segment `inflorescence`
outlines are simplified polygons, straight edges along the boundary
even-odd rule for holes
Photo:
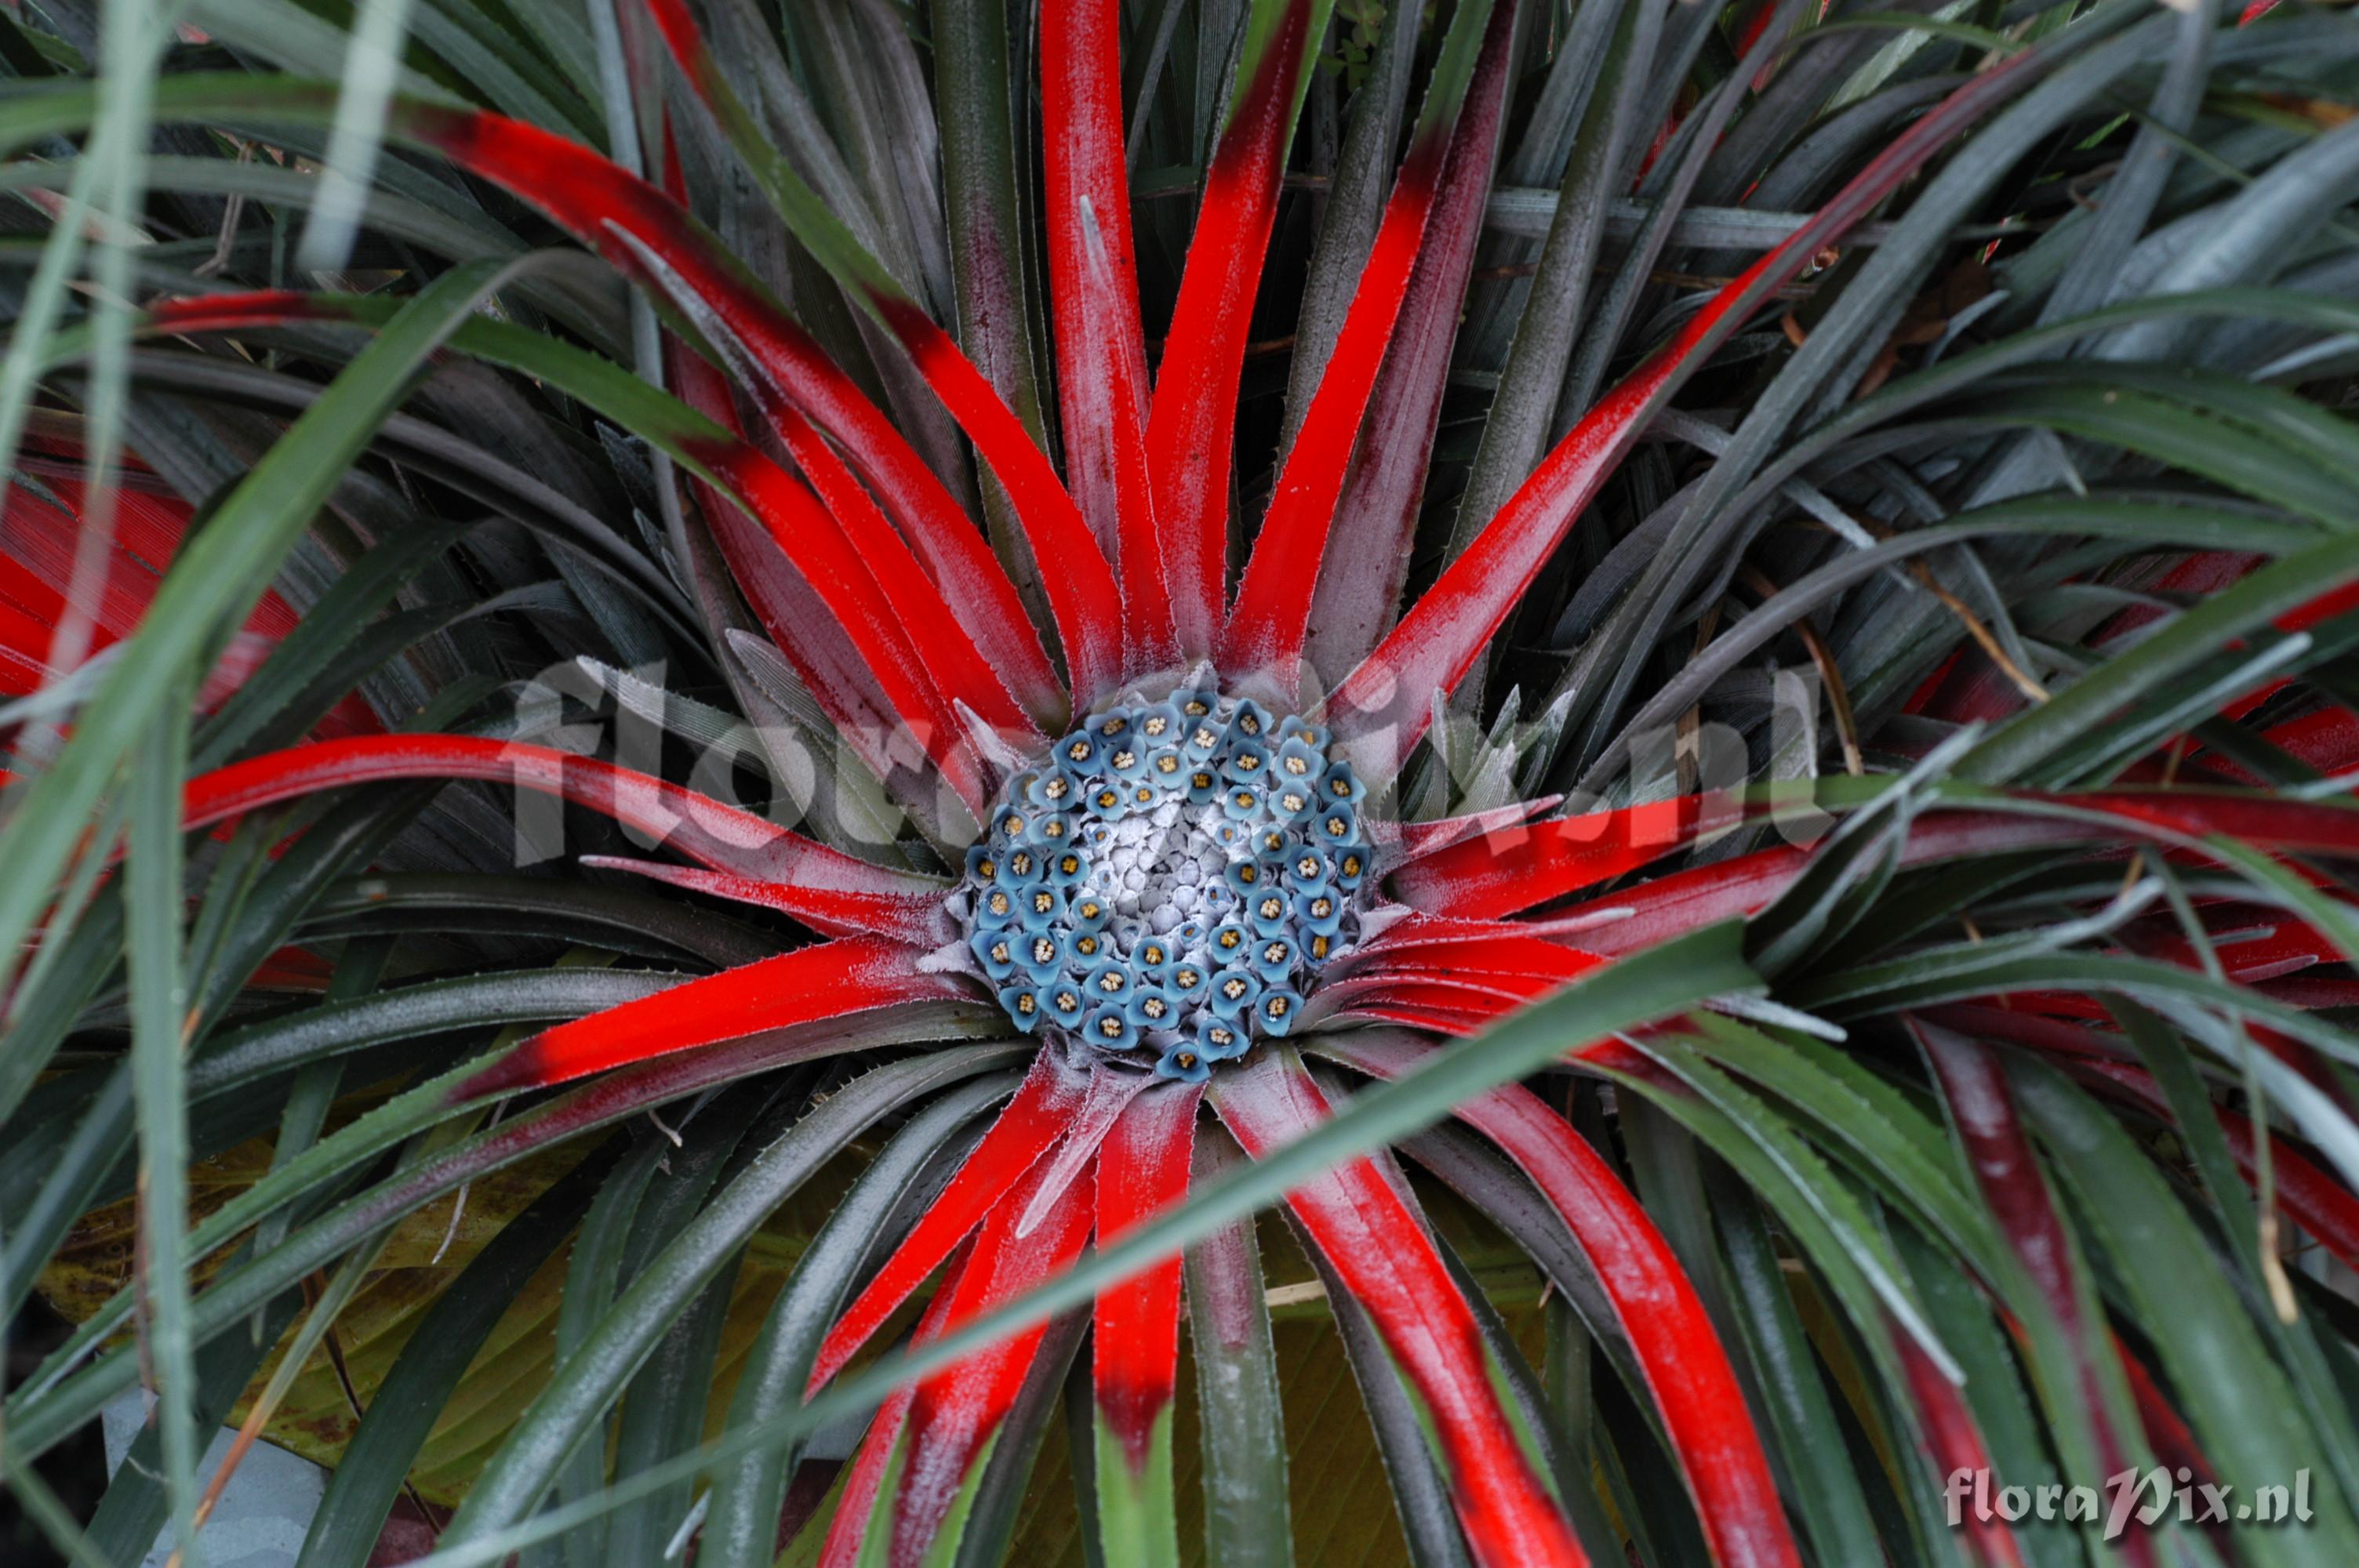
[[[1092,717],[1058,742],[1038,766],[1015,776],[967,862],[968,928],[972,951],[1018,1028],[1060,1032],[1112,1054],[1154,1052],[1158,1075],[1201,1082],[1213,1063],[1244,1055],[1254,1040],[1291,1031],[1318,977],[1357,936],[1357,904],[1372,859],[1357,815],[1363,789],[1348,763],[1330,759],[1324,727],[1207,690],[1182,690],[1159,702],[1132,697]]]

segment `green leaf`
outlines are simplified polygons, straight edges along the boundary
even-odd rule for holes
[[[2257,1486],[2291,1484],[2297,1470],[2316,1464],[2315,1443],[2282,1368],[2267,1356],[2244,1303],[2226,1283],[2176,1196],[2117,1124],[2050,1068],[2018,1057],[2011,1073],[2018,1097],[2076,1202],[2079,1218],[2110,1257],[2143,1333],[2153,1342],[2220,1481],[2247,1494]],[[2359,1528],[2339,1490],[2318,1491],[2315,1520],[2303,1530],[2239,1531],[2238,1549],[2259,1563],[2339,1564],[2359,1558]]]
[[[185,1235],[189,1206],[187,1091],[184,1054],[189,1015],[181,951],[182,873],[180,795],[187,770],[187,676],[180,671],[165,693],[164,715],[139,741],[129,785],[131,803],[125,878],[127,908],[126,945],[134,1021],[130,1065],[140,1153],[141,1231],[152,1320],[147,1326],[158,1392],[158,1424],[175,1550],[185,1557],[194,1551],[197,1459],[207,1439],[195,1425],[200,1399],[190,1318],[191,1292]]]

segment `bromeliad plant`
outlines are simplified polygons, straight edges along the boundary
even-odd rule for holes
[[[2359,276],[2359,29],[2338,12],[2074,1],[1884,12],[1845,4],[1003,0],[424,0],[320,11],[270,0],[29,0],[0,12],[10,217],[0,670],[8,683],[0,1291],[69,1300],[122,1197],[137,1250],[7,1404],[0,1475],[63,1550],[111,1563],[202,1520],[198,1436],[227,1415],[338,1461],[302,1563],[362,1563],[397,1508],[441,1531],[436,1563],[955,1563],[1053,1556],[1075,1507],[1100,1563],[1343,1561],[1347,1522],[1292,1531],[1335,1433],[1280,1400],[1303,1380],[1272,1333],[1258,1208],[1282,1213],[1363,1394],[1411,1561],[1495,1565],[2359,1562],[2354,990],[2359,440],[2345,415]],[[2301,1491],[2302,1522],[2016,1520],[1992,1501],[2119,1476]],[[158,1414],[86,1527],[34,1465],[143,1379]],[[433,1293],[372,1360],[344,1315],[424,1226]],[[1026,1498],[1063,1388],[1072,1504]],[[191,1211],[191,1170],[260,1138],[266,1167]],[[297,1422],[289,1390],[324,1365],[357,1422]],[[549,1347],[482,1424],[473,1395],[533,1334]],[[1483,1248],[1546,1284],[1537,1307],[1468,1262]],[[776,1217],[818,1193],[815,1234]]]

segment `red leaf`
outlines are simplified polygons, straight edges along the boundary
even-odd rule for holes
[[[1891,1336],[1919,1414],[1920,1427],[1938,1474],[1947,1476],[1964,1473],[1982,1477],[1992,1474],[1991,1461],[1975,1420],[1955,1387],[1910,1335],[1895,1329]],[[2025,1568],[2009,1524],[1995,1514],[1971,1506],[1962,1514],[1962,1534],[1972,1542],[1977,1562],[1998,1568]]]
[[[699,480],[692,481],[701,513],[731,575],[766,632],[840,735],[879,780],[889,782],[914,759],[905,754],[910,731],[897,716],[874,671],[850,638],[837,634],[842,622],[774,537],[725,492]],[[724,376],[671,339],[665,347],[668,375],[685,401],[732,433],[742,434]]]
[[[1237,100],[1214,150],[1157,383],[1148,422],[1147,448],[1180,647],[1190,656],[1211,653],[1223,604],[1235,405],[1252,308],[1274,220],[1294,113],[1296,82],[1308,48],[1309,0],[1289,0],[1256,70]]]
[[[1457,1511],[1477,1562],[1488,1568],[1536,1568],[1542,1564],[1582,1564],[1585,1561],[1554,1500],[1521,1450],[1491,1373],[1480,1328],[1419,1221],[1378,1165],[1362,1156],[1315,1177],[1288,1195],[1288,1203],[1321,1254],[1365,1311],[1423,1403],[1440,1443]],[[1293,1053],[1266,1044],[1211,1081],[1211,1095],[1217,1112],[1248,1153],[1260,1159],[1310,1131],[1330,1116],[1328,1103]]]
[[[973,753],[951,701],[973,695],[1005,722],[1015,710],[1005,696],[986,699],[983,684],[953,675],[947,685],[921,650],[913,625],[936,627],[927,640],[945,670],[962,670],[958,654],[939,648],[948,614],[939,595],[929,593],[905,555],[897,571],[890,557],[900,546],[872,537],[855,543],[852,531],[892,533],[862,494],[838,493],[842,512],[823,507],[806,487],[743,442],[732,439],[684,443],[692,455],[749,508],[770,541],[822,603],[890,705],[897,728],[913,736],[977,818],[985,812],[996,786]],[[771,410],[781,437],[809,473],[833,474],[843,481],[839,492],[859,492],[799,414],[780,405]],[[897,588],[883,588],[879,568]]]
[[[793,234],[853,301],[864,308],[897,340],[1004,489],[1038,562],[1082,701],[1119,677],[1120,609],[1113,574],[1053,469],[1023,424],[954,341],[860,244],[799,176],[756,153],[756,172]],[[655,20],[693,89],[712,105],[732,96],[682,0],[647,0]],[[968,548],[982,551],[979,536],[966,529]],[[993,563],[1001,586],[1007,580]]]
[[[475,780],[554,795],[612,818],[710,868],[773,886],[780,900],[798,899],[798,917],[841,929],[869,929],[851,917],[871,907],[893,927],[924,917],[925,908],[940,903],[941,884],[925,877],[874,866],[674,784],[603,762],[541,746],[469,736],[401,734],[321,741],[246,760],[190,779],[183,801],[187,825],[191,830],[324,789],[405,779]],[[832,894],[852,894],[875,903],[832,902]]]
[[[1084,710],[1118,684],[1123,667],[1121,599],[1114,573],[1048,459],[993,386],[940,327],[910,303],[877,298],[872,302],[1008,495],[1038,562],[1071,672],[1073,704]]]
[[[957,927],[939,897],[839,891],[792,886],[728,871],[711,871],[622,857],[588,855],[578,858],[584,868],[624,871],[717,898],[784,912],[823,934],[870,933],[929,949],[958,938]]]
[[[1042,1050],[1013,1099],[944,1190],[883,1267],[832,1328],[816,1357],[809,1386],[813,1391],[828,1381],[992,1209],[1007,1206],[1007,1192],[1063,1136],[1070,1119],[1086,1098],[1088,1076],[1066,1065],[1058,1050]]]
[[[152,478],[135,472],[121,474],[114,487],[112,532],[105,554],[77,585],[78,558],[90,544],[82,461],[28,449],[18,459],[18,468],[38,477],[54,501],[17,483],[0,487],[0,696],[25,696],[69,673],[55,663],[60,627],[78,618],[85,655],[102,651],[136,633],[186,531],[192,510],[175,494],[151,492]],[[266,589],[196,693],[199,708],[209,712],[234,694],[299,622],[297,613],[275,589]],[[321,736],[382,732],[382,726],[365,701],[355,695],[345,697],[316,727]]]
[[[969,988],[955,976],[922,972],[917,966],[921,951],[888,938],[864,935],[838,938],[730,969],[544,1031],[458,1087],[452,1103],[556,1084],[663,1054],[908,1001],[967,997]]]
[[[2003,1069],[1989,1048],[1915,1017],[1905,1020],[1940,1082],[1951,1123],[1981,1192],[1998,1220],[2000,1228],[2071,1344],[2080,1372],[2081,1392],[2108,1475],[2131,1462],[2128,1451],[2110,1418],[2107,1392],[2094,1357],[2103,1354],[2107,1331],[2084,1310],[2091,1298],[2090,1288],[2079,1276],[2072,1246],[2007,1088]],[[2151,1561],[2150,1548],[2132,1552],[2140,1561]]]
[[[1513,828],[1544,815],[1563,801],[1561,795],[1542,795],[1461,816],[1421,822],[1369,821],[1363,825],[1383,849],[1382,861],[1387,868],[1397,866],[1479,835]]]
[[[1590,1144],[1532,1092],[1511,1085],[1460,1105],[1454,1114],[1497,1144],[1550,1201],[1592,1263],[1642,1368],[1717,1562],[1723,1568],[1799,1563],[1760,1442],[1750,1421],[1734,1370],[1683,1268],[1647,1214]],[[1414,1069],[1444,1049],[1396,1031],[1362,1031],[1320,1038],[1314,1048],[1364,1073],[1391,1080]]]
[[[1390,886],[1399,900],[1430,914],[1491,919],[1515,914],[1636,870],[1708,833],[1737,825],[1748,813],[1732,795],[1690,795],[1524,826],[1507,826],[1410,860],[1390,873]]]
[[[1178,663],[1179,652],[1147,464],[1145,437],[1148,386],[1137,298],[1122,111],[1117,0],[1070,0],[1040,8],[1042,150],[1049,281],[1057,330],[1055,345],[1066,474],[1074,500],[1103,552],[1118,564],[1129,676]]]
[[[1182,1260],[1175,1256],[1123,1282],[1099,1292],[1093,1330],[1093,1380],[1097,1411],[1121,1443],[1135,1475],[1145,1472],[1155,1422],[1174,1400]],[[1174,1085],[1149,1090],[1132,1101],[1101,1149],[1097,1170],[1097,1236],[1101,1248],[1186,1199],[1201,1087]]]
[[[2271,1162],[2277,1201],[2299,1225],[2347,1266],[2359,1267],[2359,1198],[2282,1139],[2271,1135]],[[2082,1055],[2072,1060],[2070,1066],[2079,1078],[2098,1080],[2100,1087],[2133,1100],[2159,1116],[2169,1116],[2169,1101],[2148,1074],[2125,1063]],[[2229,1149],[2248,1184],[2256,1184],[2258,1171],[2254,1125],[2249,1119],[2216,1104],[2212,1109]]]
[[[2196,839],[2214,833],[2274,851],[2359,857],[2359,810],[2335,804],[2293,801],[2253,792],[2175,789],[2055,794],[2015,793],[2014,799],[2052,803],[2092,814],[2089,820],[1989,812],[1935,811],[1916,818],[1898,860],[1903,868],[2012,849],[2086,844],[2118,849],[2122,839]],[[1563,912],[1559,917],[1579,931],[1583,948],[1608,955],[1634,950],[1718,919],[1756,912],[1786,887],[1809,860],[1808,849],[1780,846],[1656,879]],[[1596,923],[1607,909],[1618,913],[1609,923]]]

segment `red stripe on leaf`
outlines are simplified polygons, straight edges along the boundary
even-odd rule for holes
[[[1941,1089],[1951,1124],[1984,1200],[1989,1205],[2005,1237],[2064,1334],[2078,1368],[2081,1399],[2109,1475],[2130,1462],[2130,1452],[2111,1420],[2107,1391],[2096,1357],[2104,1353],[2105,1330],[2090,1316],[2091,1289],[2080,1276],[2071,1240],[2014,1103],[2001,1064],[1988,1047],[1919,1018],[1903,1020],[1920,1045]],[[2132,1555],[2149,1562],[2150,1552],[2137,1548]]]
[[[1066,1065],[1058,1051],[1042,1050],[1011,1101],[944,1190],[879,1271],[832,1327],[814,1362],[809,1388],[815,1390],[828,1381],[994,1207],[1006,1206],[1008,1191],[1063,1135],[1071,1119],[1086,1098],[1088,1076]]]
[[[921,950],[884,937],[851,936],[809,946],[691,981],[540,1033],[458,1087],[451,1103],[553,1085],[657,1056],[908,1001],[958,999],[970,993],[956,976],[920,971]]]
[[[1586,1141],[1532,1092],[1512,1085],[1462,1103],[1454,1114],[1498,1145],[1550,1201],[1593,1266],[1639,1362],[1721,1568],[1799,1563],[1758,1435],[1752,1425],[1733,1367],[1682,1266],[1645,1211]],[[1400,1077],[1440,1054],[1443,1048],[1397,1032],[1365,1031],[1320,1040],[1315,1048],[1359,1071],[1387,1079]]]
[[[2308,1233],[2347,1266],[2359,1268],[2359,1198],[2325,1171],[2295,1151],[2284,1139],[2271,1135],[2272,1174],[2277,1204]],[[2149,1074],[2125,1063],[2082,1056],[2070,1065],[2078,1077],[2100,1080],[2100,1087],[2133,1100],[2159,1117],[2170,1117],[2169,1102]],[[2212,1110],[2229,1149],[2247,1184],[2257,1184],[2258,1168],[2254,1126],[2249,1119],[2216,1104]]]
[[[920,655],[928,674],[947,697],[966,705],[989,724],[1003,730],[1019,751],[1044,735],[983,659],[979,646],[878,505],[825,439],[799,415],[782,406],[773,410],[773,422],[786,449],[862,558]]]
[[[941,885],[928,878],[874,866],[679,785],[604,762],[532,744],[471,736],[402,734],[321,741],[240,762],[190,780],[183,800],[187,827],[195,829],[325,789],[410,779],[467,780],[505,784],[555,795],[592,810],[716,871],[807,890],[872,895],[890,902],[897,922],[916,901],[940,898]]]
[[[1930,812],[1915,820],[1898,861],[1905,869],[1972,855],[2079,844],[2110,848],[2154,838],[2200,838],[2214,833],[2278,852],[2359,857],[2359,809],[2323,802],[2295,802],[2256,793],[2180,789],[2014,795],[2018,800],[2049,802],[2091,814],[2090,819],[1963,811]],[[1789,884],[1810,860],[1806,849],[1782,846],[1671,874],[1565,911],[1561,918],[1580,924],[1582,947],[1609,956],[1648,946],[1717,919],[1756,912]],[[1583,918],[1609,909],[1618,913],[1611,922],[1589,926]]]
[[[771,639],[836,730],[879,780],[887,780],[911,759],[899,754],[906,731],[870,665],[848,638],[835,634],[841,622],[771,534],[724,491],[697,479],[692,485],[707,525],[734,580]],[[667,375],[684,401],[734,436],[743,434],[725,376],[669,337],[666,345]]]
[[[1116,1436],[1135,1476],[1146,1471],[1155,1423],[1174,1400],[1182,1260],[1175,1256],[1098,1293],[1093,1327],[1093,1382],[1098,1413]],[[1102,1248],[1186,1199],[1201,1087],[1174,1084],[1149,1090],[1132,1101],[1101,1149],[1097,1170],[1097,1245]]]
[[[1210,654],[1224,601],[1235,403],[1254,301],[1274,220],[1296,102],[1296,87],[1308,47],[1310,0],[1289,0],[1250,81],[1240,94],[1214,150],[1154,394],[1147,443],[1178,633],[1186,654]]]
[[[1477,1562],[1488,1568],[1529,1568],[1586,1562],[1560,1510],[1517,1443],[1514,1421],[1502,1405],[1479,1326],[1421,1226],[1374,1161],[1362,1156],[1331,1169],[1289,1194],[1287,1201],[1310,1238],[1368,1315],[1421,1400],[1438,1438],[1457,1512]],[[1330,1105],[1292,1052],[1266,1044],[1212,1080],[1210,1094],[1222,1119],[1250,1154],[1261,1159],[1310,1132],[1330,1117]]]
[[[184,535],[194,510],[176,495],[151,493],[137,473],[122,474],[112,490],[113,523],[105,557],[92,581],[76,582],[79,558],[86,544],[87,493],[79,455],[70,460],[29,449],[18,459],[21,470],[40,475],[46,497],[19,483],[0,487],[0,696],[24,696],[68,674],[54,663],[60,629],[73,618],[81,621],[85,656],[114,645],[136,632]],[[232,697],[299,622],[296,611],[274,589],[266,589],[195,694],[199,708],[210,712]],[[324,737],[382,732],[382,726],[366,702],[356,694],[344,697],[320,720],[313,732]]]
[[[700,439],[693,432],[680,432],[679,444],[757,515],[773,546],[788,557],[887,695],[898,724],[922,739],[971,811],[979,814],[997,786],[973,754],[951,703],[963,702],[990,723],[1008,730],[1020,742],[1038,734],[903,540],[830,447],[776,390],[764,382],[755,388],[792,458],[826,502],[824,511],[801,485],[741,440]],[[334,317],[318,304],[288,308],[300,296],[262,293],[169,302],[152,314],[157,324],[191,330]],[[686,400],[734,436],[737,424],[718,373],[691,356],[674,351],[668,364]]]
[[[1381,860],[1388,867],[1397,866],[1478,835],[1514,827],[1541,816],[1562,802],[1561,795],[1542,795],[1477,812],[1423,822],[1399,823],[1371,821],[1363,825],[1382,849]]]
[[[1485,135],[1456,138],[1442,176],[1442,195],[1421,246],[1382,373],[1373,392],[1361,446],[1337,508],[1333,537],[1317,575],[1307,644],[1310,665],[1328,680],[1359,665],[1395,622],[1408,573],[1456,338],[1484,230],[1483,212],[1494,169],[1500,114],[1492,108]]]

